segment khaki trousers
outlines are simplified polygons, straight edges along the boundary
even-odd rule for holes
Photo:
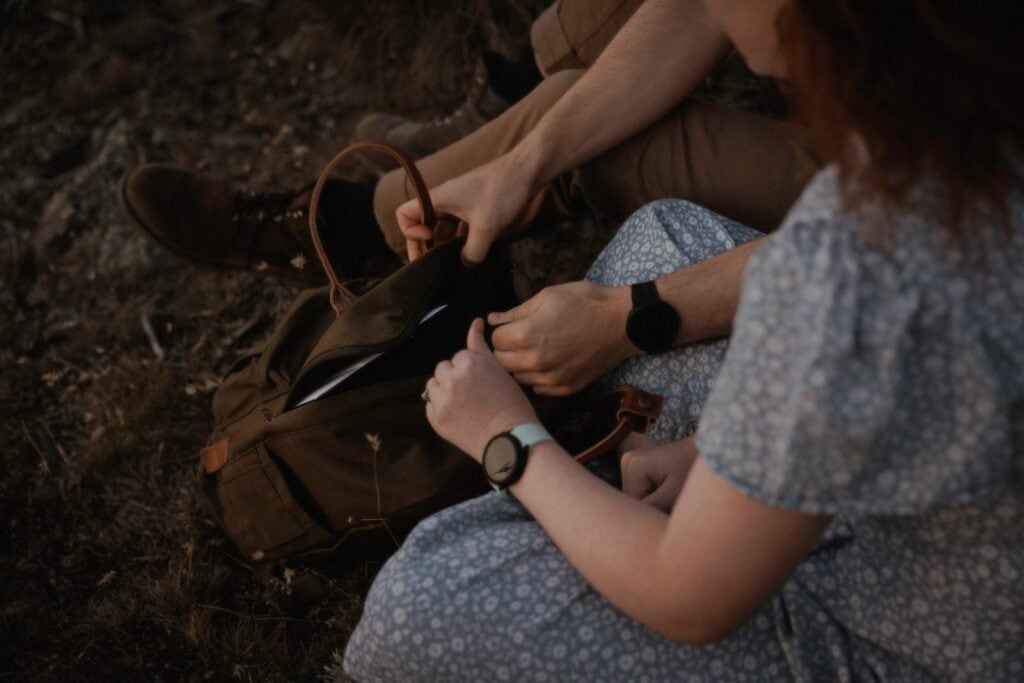
[[[552,182],[534,199],[514,229],[570,215],[586,207],[603,219],[621,222],[642,205],[660,198],[683,198],[764,232],[774,231],[820,164],[804,130],[794,125],[725,106],[685,99],[680,105],[644,131]],[[561,0],[547,9],[532,25],[531,40],[539,68],[546,77],[532,92],[495,119],[468,136],[416,162],[429,188],[473,169],[509,151],[526,135],[548,110],[582,75],[643,0]],[[389,244],[398,253],[405,256],[405,240],[397,226],[395,209],[414,195],[401,169],[381,177],[374,194],[374,212]]]

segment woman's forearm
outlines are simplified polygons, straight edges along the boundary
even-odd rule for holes
[[[608,485],[582,467],[553,441],[531,448],[529,462],[522,479],[511,488],[512,493],[534,516],[568,560],[599,593],[621,610],[655,630],[664,630],[664,625],[659,622],[663,599],[649,582],[650,570],[655,564],[658,547],[667,527],[669,516],[655,508],[629,497]]]
[[[728,41],[705,9],[701,0],[648,0],[636,12],[577,83],[556,103],[511,153],[529,171],[537,188],[609,149],[652,124],[691,92],[728,50]]]

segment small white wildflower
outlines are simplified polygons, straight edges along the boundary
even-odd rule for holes
[[[291,259],[290,264],[295,268],[300,270],[304,269],[307,263],[307,259],[305,255],[300,253],[296,255]]]
[[[374,434],[366,433],[365,437],[367,441],[370,445],[372,449],[376,452],[380,450],[381,440],[379,434]]]

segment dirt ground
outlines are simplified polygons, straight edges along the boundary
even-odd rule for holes
[[[292,607],[286,582],[268,587],[254,576],[206,515],[194,484],[196,456],[210,429],[209,401],[221,373],[240,352],[266,337],[276,316],[294,297],[298,289],[264,275],[209,273],[183,264],[151,247],[121,213],[115,189],[126,170],[146,161],[169,161],[262,185],[295,186],[309,181],[332,154],[351,140],[357,118],[368,111],[387,110],[428,118],[458,106],[480,50],[490,48],[511,53],[524,44],[539,2],[375,0],[165,0],[149,2],[4,0],[0,78],[0,398],[0,675],[17,679],[298,680],[322,677],[358,616],[362,577],[335,577],[332,594],[311,608]],[[148,339],[143,326],[150,326],[159,350]]]
[[[526,45],[530,24],[544,0],[151,0],[0,0],[0,293],[0,676],[20,680],[306,680],[337,674],[337,653],[358,617],[365,576],[334,576],[328,597],[311,606],[296,607],[287,576],[269,584],[256,577],[205,514],[194,481],[197,452],[210,430],[209,400],[221,374],[241,352],[261,343],[298,289],[257,273],[214,273],[183,264],[152,247],[121,213],[117,184],[126,171],[147,161],[168,161],[260,185],[295,186],[308,182],[333,153],[351,140],[355,124],[365,112],[386,110],[429,119],[459,105],[480,51],[487,48],[511,54]],[[526,241],[517,249],[536,285],[578,277],[609,231],[586,221]]]

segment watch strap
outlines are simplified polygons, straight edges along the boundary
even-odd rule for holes
[[[508,433],[516,439],[524,448],[528,449],[540,443],[547,441],[553,441],[554,439],[543,425],[536,423],[524,423],[513,428]]]
[[[631,285],[631,300],[633,309],[644,304],[661,300],[654,281],[647,281],[645,282],[635,283]]]

